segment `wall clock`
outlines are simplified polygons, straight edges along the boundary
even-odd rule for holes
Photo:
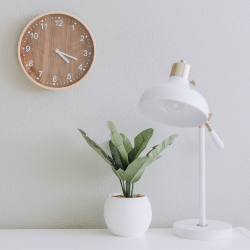
[[[38,16],[29,22],[21,34],[19,39],[17,51],[18,55],[18,59],[21,67],[24,72],[29,79],[36,84],[41,87],[52,90],[56,90],[65,89],[73,86],[80,82],[88,73],[92,67],[95,55],[95,45],[93,37],[90,31],[82,21],[76,17],[70,14],[62,12],[49,12]]]

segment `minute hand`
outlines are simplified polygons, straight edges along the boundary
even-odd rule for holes
[[[78,58],[76,58],[63,52],[59,51],[58,52],[58,53],[66,56],[75,60],[78,60]]]

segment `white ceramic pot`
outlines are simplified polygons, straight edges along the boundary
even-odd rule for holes
[[[126,236],[133,237],[142,235],[146,232],[150,225],[152,218],[152,210],[151,205],[147,196],[138,197],[134,198],[130,198],[114,197],[115,196],[120,195],[120,193],[110,194],[105,203],[104,210],[104,215],[105,221],[110,231],[115,235],[122,236]]]

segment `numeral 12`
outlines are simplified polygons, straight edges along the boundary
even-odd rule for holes
[[[63,20],[56,20],[55,23],[56,21],[56,26],[63,26],[62,23],[63,25]]]

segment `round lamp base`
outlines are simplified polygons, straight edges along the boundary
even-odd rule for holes
[[[200,220],[196,219],[191,219],[189,220],[184,220],[176,222],[173,225],[173,233],[177,236],[183,238],[195,240],[202,240],[206,241],[219,240],[227,239],[231,237],[232,237],[232,226],[229,224],[224,222],[213,220],[207,220],[207,226],[203,227],[202,226],[198,226]]]

